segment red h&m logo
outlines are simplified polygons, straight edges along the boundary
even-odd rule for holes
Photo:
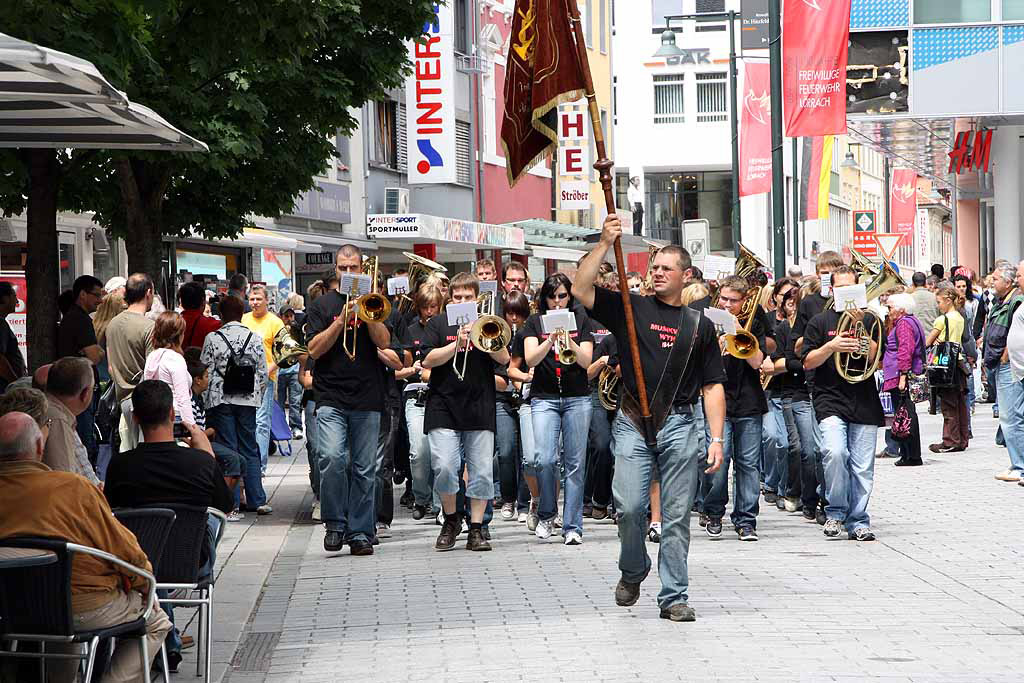
[[[950,160],[948,172],[955,172],[959,174],[965,170],[983,170],[988,173],[989,167],[992,130],[980,130],[975,133],[964,131],[957,133],[953,150],[949,154]]]

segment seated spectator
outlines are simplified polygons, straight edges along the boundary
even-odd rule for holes
[[[143,376],[144,380],[156,379],[165,382],[172,390],[175,411],[177,420],[187,425],[194,425],[195,421],[191,406],[191,377],[188,373],[187,365],[183,356],[182,342],[186,326],[184,318],[174,311],[163,311],[156,319],[153,329],[153,350],[147,355]]]
[[[220,328],[221,324],[218,320],[206,314],[207,302],[207,292],[199,282],[187,282],[178,289],[178,300],[183,309],[181,315],[186,324],[182,346],[184,350],[193,347],[202,348],[207,334]]]
[[[87,451],[76,429],[77,417],[91,405],[94,388],[94,373],[91,363],[83,357],[64,357],[52,364],[48,374],[47,384],[49,431],[43,461],[50,469],[78,474],[102,489],[102,484],[89,460]]]
[[[43,463],[44,437],[33,418],[25,413],[13,412],[0,416],[0,537],[41,536],[60,539],[105,551],[145,571],[152,571],[149,561],[132,533],[117,522],[102,493],[79,475],[52,471]],[[144,579],[95,557],[80,555],[75,557],[71,578],[71,598],[74,629],[84,630],[104,628],[137,619],[145,610],[144,593],[148,586]],[[143,679],[143,666],[150,666],[151,662],[141,663],[138,647],[129,644],[116,648],[103,681],[108,682],[135,682]],[[148,652],[155,656],[172,625],[159,606],[154,606],[146,622]],[[47,665],[51,680],[74,681],[76,660],[50,660]],[[55,643],[47,645],[48,651],[76,652],[80,645]]]
[[[21,412],[30,415],[40,428],[44,438],[44,443],[48,439],[50,422],[48,415],[49,403],[43,392],[29,387],[9,387],[6,391],[0,395],[0,416],[13,412]]]
[[[228,515],[228,521],[241,521],[245,515],[238,510],[236,487],[244,467],[244,463],[241,455],[216,438],[216,430],[206,426],[204,395],[210,383],[208,367],[201,361],[201,349],[192,347],[185,350],[184,356],[192,379],[192,407],[197,427],[203,430],[210,441],[215,456],[224,474],[225,482],[232,491],[236,502],[233,509]]]
[[[216,430],[218,440],[243,456],[245,464],[243,475],[246,503],[243,509],[263,515],[272,513],[262,483],[262,463],[256,441],[256,409],[261,405],[268,380],[266,356],[262,338],[240,323],[243,313],[241,300],[232,296],[225,296],[220,303],[221,329],[208,335],[200,359],[210,370],[210,383],[205,396],[207,425]],[[246,365],[255,367],[253,386],[243,393],[236,387],[230,387],[234,392],[225,391],[225,378],[229,364]]]
[[[156,380],[144,380],[135,389],[132,396],[133,417],[143,436],[143,441],[134,449],[114,455],[108,467],[105,493],[111,506],[117,508],[164,504],[177,504],[218,508],[226,514],[233,510],[233,496],[225,481],[223,473],[215,458],[210,443],[202,429],[192,423],[187,424],[192,447],[179,446],[174,437],[175,413],[171,389],[166,383]],[[215,542],[219,529],[219,519],[210,515],[203,552],[203,564],[199,575],[201,579],[210,576],[215,560]],[[181,659],[181,637],[176,631],[168,637],[169,660],[175,670]],[[169,607],[167,612],[173,624],[173,610]]]

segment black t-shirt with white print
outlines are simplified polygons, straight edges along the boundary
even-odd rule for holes
[[[664,303],[656,297],[630,294],[636,327],[639,352],[649,398],[653,395],[667,363],[676,338],[682,308]],[[716,383],[725,384],[726,377],[714,328],[710,321],[701,315],[693,349],[674,400],[674,405],[694,405],[703,386]],[[620,350],[619,358],[624,386],[636,397],[636,377],[628,345],[624,310],[621,294],[601,287],[595,287],[595,299],[593,308],[588,310],[589,315],[606,326],[619,342]]]
[[[849,383],[839,375],[834,360],[834,356],[830,356],[824,363],[815,369],[812,399],[816,417],[819,422],[828,417],[837,416],[847,423],[884,426],[884,416],[874,378],[857,383]],[[819,349],[834,338],[840,315],[833,309],[829,309],[811,318],[804,331],[804,353]],[[880,324],[874,315],[867,313],[864,317],[864,325],[870,334],[874,325]]]
[[[764,392],[761,387],[759,370],[751,367],[747,360],[739,359],[726,353],[722,358],[727,378],[725,384],[726,416],[732,418],[752,417],[766,413],[768,408]],[[756,316],[751,327],[751,332],[757,340],[760,349],[763,353],[766,347],[764,329],[761,316]]]
[[[460,431],[495,431],[495,370],[498,365],[489,355],[471,346],[467,358],[464,378],[460,380],[454,371],[454,362],[458,361],[461,367],[463,356],[462,350],[442,365],[431,369],[424,423],[424,433],[440,427]],[[443,348],[457,339],[458,326],[448,324],[447,315],[443,312],[430,320],[427,324],[420,348],[424,357],[437,348]]]
[[[535,368],[534,379],[531,385],[531,395],[535,398],[579,397],[589,395],[589,389],[586,370],[577,363],[566,365],[557,360],[553,343],[552,348],[543,360]],[[568,332],[577,345],[593,341],[590,322],[586,314],[574,313],[577,324],[577,330]],[[539,345],[549,336],[542,331],[542,315],[538,313],[531,316],[525,323],[523,338],[535,338]]]

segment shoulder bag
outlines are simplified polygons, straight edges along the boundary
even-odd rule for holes
[[[950,388],[958,385],[960,346],[958,342],[950,341],[949,337],[948,316],[942,315],[945,322],[944,331],[944,339],[934,345],[928,358],[927,371],[928,379],[932,388]]]

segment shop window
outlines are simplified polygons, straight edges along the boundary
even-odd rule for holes
[[[599,46],[602,53],[607,53],[606,36],[607,23],[606,14],[607,8],[606,6],[607,0],[598,0],[599,4]]]
[[[469,15],[467,5],[467,0],[456,0],[453,7],[454,19],[454,48],[456,52],[463,54],[469,54],[470,46],[468,23]]]
[[[342,134],[338,134],[335,139],[336,155],[336,169],[337,177],[342,180],[350,179],[351,161],[350,138]]]
[[[683,13],[683,5],[682,0],[652,0],[652,22],[654,27],[659,27],[663,28],[666,24],[665,16],[678,15]]]
[[[579,12],[580,10],[582,24],[584,28],[585,41],[586,47],[591,48],[593,45],[593,40],[592,13],[590,10],[590,6],[583,0],[579,0]],[[589,0],[593,2],[597,0]]]
[[[1024,0],[1003,0],[1002,11],[1002,20],[1019,20],[1024,19]]]
[[[712,72],[710,73],[699,73],[695,75],[697,83],[697,100],[698,110],[697,119],[698,123],[705,122],[715,122],[726,121],[728,117],[727,92],[727,72]]]
[[[654,123],[659,124],[685,123],[684,98],[684,73],[672,74],[654,75]]]
[[[696,14],[708,13],[725,12],[725,0],[696,0]]]
[[[398,104],[390,100],[376,102],[375,107],[376,113],[375,128],[374,161],[385,166],[396,169],[398,168]]]
[[[107,241],[94,239],[89,242],[92,246],[93,252],[93,275],[104,282],[115,276],[120,275],[119,262],[119,241],[109,237]]]
[[[472,185],[472,158],[471,127],[468,122],[460,121],[456,121],[456,135],[457,183],[465,185]]]
[[[914,3],[914,19],[917,24],[970,22],[982,22],[991,20],[991,0],[929,0],[925,2],[919,1]]]

